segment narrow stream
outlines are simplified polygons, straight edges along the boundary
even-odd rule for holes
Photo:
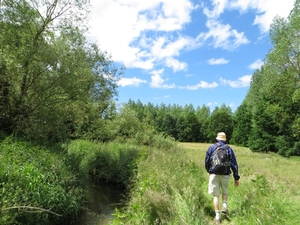
[[[78,225],[105,225],[109,223],[113,217],[113,213],[115,212],[115,208],[121,208],[122,190],[119,188],[110,184],[101,183],[96,185],[90,185],[88,191],[88,202],[86,206],[88,210],[80,216],[79,220]]]

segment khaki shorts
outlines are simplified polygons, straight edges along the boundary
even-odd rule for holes
[[[210,174],[209,179],[208,189],[208,193],[213,195],[216,196],[220,196],[221,190],[223,195],[228,195],[228,191],[229,177],[231,176],[227,175],[222,175]]]

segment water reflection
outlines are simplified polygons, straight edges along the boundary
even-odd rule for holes
[[[113,217],[112,215],[116,208],[120,208],[121,206],[120,204],[122,196],[122,190],[114,185],[103,183],[95,185],[90,185],[88,191],[88,202],[86,206],[88,210],[81,215],[78,225],[104,225],[108,224]]]

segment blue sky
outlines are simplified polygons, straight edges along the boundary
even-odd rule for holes
[[[275,16],[287,17],[294,4],[294,0],[156,0],[91,0],[92,6],[89,37],[99,45],[100,49],[109,53],[114,61],[125,65],[126,69],[123,77],[118,83],[119,103],[126,103],[130,99],[135,101],[139,100],[144,104],[151,103],[155,105],[166,104],[177,104],[183,106],[191,104],[195,107],[206,105],[212,109],[223,104],[231,107],[233,111],[240,105],[248,92],[252,75],[254,71],[262,66],[266,54],[270,51],[272,47],[269,41],[269,27]]]

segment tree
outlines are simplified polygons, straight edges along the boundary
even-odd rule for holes
[[[203,105],[202,107],[197,106],[195,114],[199,122],[200,127],[199,130],[200,135],[199,136],[199,140],[200,142],[204,142],[208,141],[205,136],[206,125],[207,121],[211,114],[210,108],[207,106]]]
[[[270,121],[268,114],[266,112],[266,108],[269,107],[264,104],[266,103],[260,102],[262,103],[256,106],[256,110],[253,115],[253,127],[251,131],[251,133],[249,137],[249,145],[252,151],[265,152],[271,151],[276,152],[275,146],[275,142],[276,134],[277,130],[274,123]]]
[[[237,109],[233,116],[233,130],[231,142],[235,144],[235,145],[248,146],[248,139],[251,132],[252,126],[252,116],[250,108],[247,104],[245,100]]]
[[[195,114],[196,113],[190,112],[185,116],[185,130],[186,136],[185,141],[191,142],[195,142],[199,141],[200,137],[200,124]]]
[[[296,0],[292,11],[287,19],[276,17],[271,25],[270,34],[270,38],[274,48],[266,55],[264,67],[254,73],[247,100],[251,104],[252,110],[253,128],[249,143],[249,147],[254,150],[265,151],[272,151],[277,152],[282,155],[298,154],[297,145],[294,140],[298,136],[299,126],[298,122],[300,111],[299,93],[300,55],[300,37],[299,33],[300,29],[300,1]]]
[[[77,0],[47,1],[25,1],[2,0],[0,44],[0,74],[1,100],[0,104],[7,107],[1,109],[0,127],[8,132],[26,136],[33,139],[59,141],[67,139],[78,126],[91,123],[90,119],[96,117],[91,114],[96,114],[100,117],[105,115],[105,110],[109,108],[112,98],[117,95],[116,88],[116,81],[123,70],[116,68],[106,53],[100,51],[96,45],[87,41],[84,35],[86,30],[85,24],[88,7],[88,1]],[[3,122],[5,116],[7,123]]]
[[[213,111],[209,119],[208,120],[207,128],[205,132],[209,142],[211,142],[215,141],[216,136],[218,132],[225,132],[227,137],[228,142],[230,142],[231,137],[233,129],[232,112],[230,107],[227,107],[223,104],[220,108],[216,107]]]
[[[176,120],[169,114],[171,113],[167,113],[162,119],[162,121],[161,128],[164,133],[168,135],[170,135],[170,136],[175,138],[177,136],[176,125]]]

